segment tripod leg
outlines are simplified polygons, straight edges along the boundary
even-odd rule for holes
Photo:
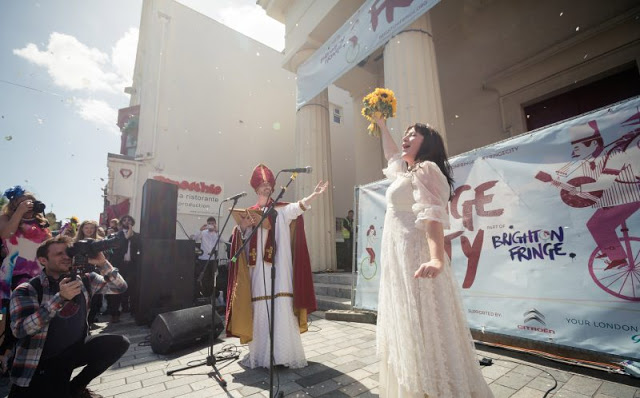
[[[220,372],[217,368],[215,364],[216,360],[215,356],[213,357],[212,358],[212,363],[209,365],[212,366],[212,371],[211,375],[215,378],[216,378],[219,384],[224,388],[226,388],[227,384],[226,380],[225,380]]]
[[[174,374],[174,373],[189,369],[195,368],[201,366],[207,365],[207,363],[206,361],[199,364],[189,365],[176,369],[169,371],[166,372],[166,375],[169,376]]]

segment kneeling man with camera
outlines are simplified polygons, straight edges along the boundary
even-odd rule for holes
[[[92,294],[118,294],[127,290],[127,284],[117,270],[106,259],[102,252],[95,253],[88,249],[87,262],[96,268],[94,272],[84,268],[78,273],[72,262],[72,257],[86,258],[77,255],[78,249],[72,246],[72,240],[65,236],[58,236],[42,243],[37,251],[37,256],[44,269],[40,275],[18,286],[12,294],[10,304],[11,329],[17,340],[15,357],[11,371],[12,388],[8,397],[101,397],[87,389],[87,385],[119,359],[127,350],[130,343],[125,336],[104,334],[89,336],[87,318]],[[71,380],[73,369],[87,365],[84,369]]]

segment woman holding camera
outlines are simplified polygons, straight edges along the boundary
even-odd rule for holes
[[[42,269],[36,258],[36,250],[42,242],[52,236],[48,228],[49,224],[42,213],[44,207],[41,202],[38,202],[33,194],[26,191],[19,185],[6,190],[3,195],[10,200],[2,210],[0,217],[0,235],[7,250],[7,255],[0,269],[0,299],[8,301],[13,288],[39,274]]]
[[[29,280],[40,273],[42,269],[36,258],[36,250],[42,242],[51,237],[48,227],[49,225],[43,214],[44,206],[41,202],[37,201],[33,194],[24,190],[21,186],[17,185],[6,190],[3,195],[10,201],[3,207],[0,217],[0,235],[3,245],[7,250],[7,254],[0,268],[0,297],[3,315],[0,324],[0,332],[4,331],[0,348],[0,365],[3,372],[7,370],[8,357],[5,353],[5,347],[11,347],[11,333],[8,329],[8,305],[12,290],[21,283]]]

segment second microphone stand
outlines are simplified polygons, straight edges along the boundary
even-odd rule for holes
[[[229,360],[239,358],[238,354],[226,356],[222,359],[218,359],[214,353],[216,317],[217,317],[215,301],[218,267],[219,263],[218,256],[218,249],[220,240],[231,215],[240,197],[236,197],[231,208],[228,213],[222,228],[219,232],[215,243],[209,254],[209,256],[202,271],[205,273],[210,263],[214,265],[211,266],[211,272],[213,276],[213,288],[210,297],[212,322],[210,336],[210,342],[208,350],[208,354],[205,361],[169,371],[165,374],[169,375],[184,370],[206,365],[212,367],[215,375],[219,383],[223,388],[227,386],[227,383],[222,376],[220,372],[216,367],[216,363],[220,360]],[[219,218],[221,206],[224,201],[219,204],[218,217]],[[215,258],[212,262],[211,260],[215,253]]]
[[[275,304],[275,288],[276,268],[275,261],[277,250],[277,242],[275,238],[276,234],[274,234],[273,248],[274,248],[273,263],[271,267],[271,290],[270,303],[271,311],[269,315],[270,353],[269,382],[269,388],[270,390],[269,397],[273,398],[274,354],[274,344],[273,340],[274,334]],[[276,203],[281,199],[291,183],[297,178],[298,173],[294,172],[290,178],[286,186],[283,186],[279,194],[274,201],[271,202],[263,213],[260,220],[231,259],[231,263],[236,262],[238,257],[252,237],[260,228],[266,218],[274,211]],[[278,393],[278,397],[282,397],[284,394],[282,391]],[[275,223],[270,227],[275,229]]]

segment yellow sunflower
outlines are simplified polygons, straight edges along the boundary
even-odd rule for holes
[[[376,88],[374,91],[366,95],[363,99],[363,107],[360,113],[371,123],[368,127],[369,134],[373,136],[379,137],[381,132],[377,124],[375,123],[374,118],[382,118],[386,119],[390,117],[396,117],[397,101],[392,90],[381,88]]]

